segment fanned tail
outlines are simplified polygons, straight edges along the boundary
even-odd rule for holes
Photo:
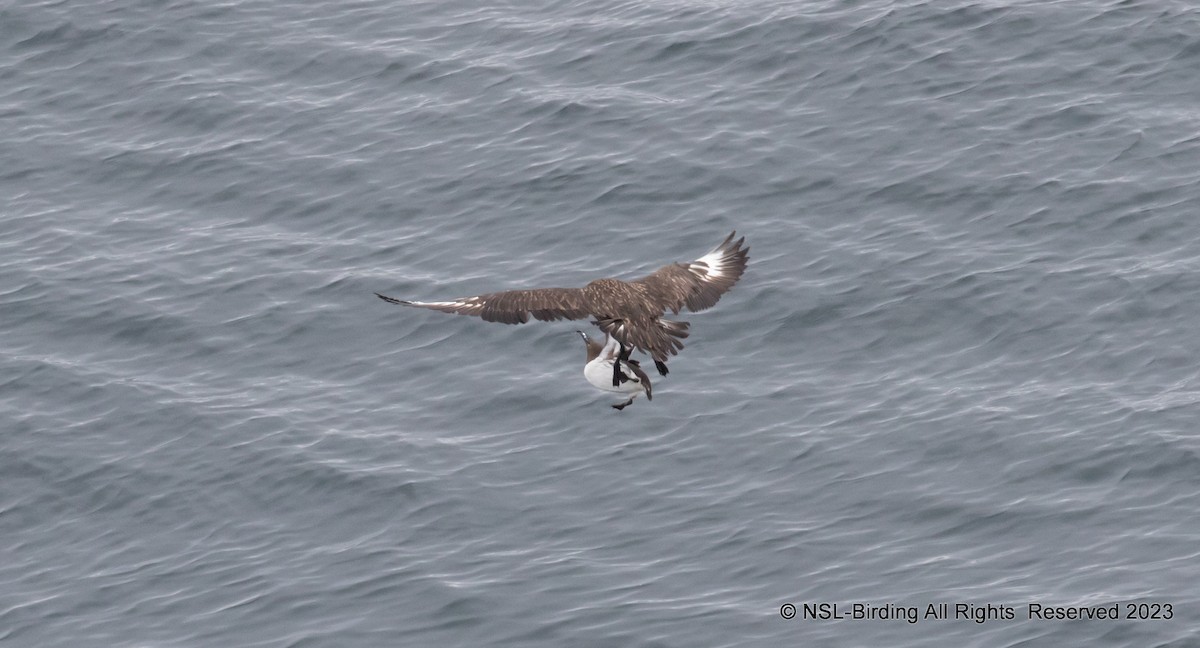
[[[658,362],[665,362],[670,355],[676,355],[684,346],[681,340],[688,337],[690,324],[688,322],[659,319],[638,321],[619,318],[600,318],[592,322],[602,331],[626,346],[638,349],[648,354]]]

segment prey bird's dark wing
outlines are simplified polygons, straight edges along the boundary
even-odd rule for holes
[[[748,247],[743,247],[744,237],[734,240],[736,232],[732,232],[722,243],[702,257],[692,262],[669,264],[634,282],[642,284],[650,298],[663,309],[678,313],[685,307],[694,312],[712,307],[740,278],[744,272],[748,261]]]
[[[530,316],[542,321],[550,321],[564,319],[584,319],[592,313],[583,290],[573,288],[545,288],[539,289],[505,291],[444,301],[433,301],[429,302],[402,300],[375,293],[378,297],[391,303],[465,315],[479,316],[486,321],[516,324],[528,322]]]
[[[652,400],[652,385],[649,377],[636,361],[624,361],[623,364],[632,371],[642,386],[648,400]]]

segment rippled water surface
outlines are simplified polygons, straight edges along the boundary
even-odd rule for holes
[[[0,3],[0,642],[7,647],[404,646],[1193,646],[1200,642],[1200,370],[1200,11],[1191,2],[568,1],[30,1]],[[688,315],[693,335],[650,401],[617,413],[581,376],[584,352],[571,322],[510,326],[383,304],[373,291],[426,301],[528,286],[576,286],[600,276],[637,277],[668,261],[696,259],[734,228],[747,237],[752,260],[744,279],[711,310]],[[1014,606],[1014,620],[784,620],[781,604],[922,606],[940,602]],[[1027,605],[1096,606],[1127,602],[1173,605],[1171,620],[1029,621]]]

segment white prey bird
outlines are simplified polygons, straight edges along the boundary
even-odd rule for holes
[[[587,360],[584,369],[584,375],[588,382],[602,391],[627,395],[628,399],[621,403],[610,405],[619,411],[631,404],[637,395],[644,392],[648,400],[652,400],[652,386],[648,375],[641,369],[638,360],[620,359],[620,345],[617,340],[606,335],[607,342],[603,345],[592,339],[582,331],[576,331],[582,338],[586,346]],[[618,377],[614,386],[614,375]]]

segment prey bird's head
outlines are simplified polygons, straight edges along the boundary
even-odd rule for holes
[[[603,348],[604,345],[591,339],[584,331],[576,330],[575,332],[579,334],[585,344],[587,353],[587,362],[590,362],[598,357]]]

